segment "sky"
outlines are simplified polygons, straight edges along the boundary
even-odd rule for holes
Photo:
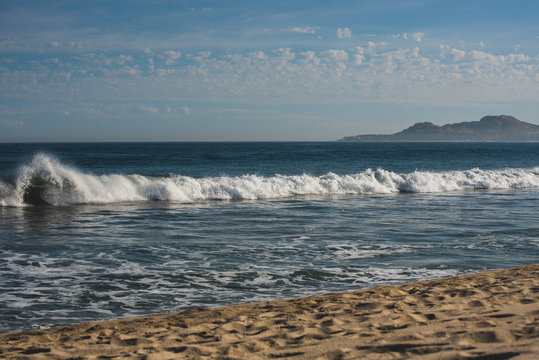
[[[391,134],[424,120],[439,124],[477,120],[486,115],[506,114],[539,125],[539,0],[452,0],[260,1],[104,0],[82,1],[0,0],[0,142],[107,141],[330,141],[357,134]]]

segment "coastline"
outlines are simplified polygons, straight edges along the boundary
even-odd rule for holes
[[[143,359],[202,358],[255,359],[281,358],[294,359],[368,359],[391,358],[460,359],[533,359],[539,355],[539,263],[513,268],[465,275],[457,277],[378,287],[344,293],[335,293],[292,299],[251,303],[208,309],[196,309],[177,313],[146,316],[102,322],[85,323],[42,330],[30,330],[0,334],[0,357],[8,359],[69,359],[128,358]]]

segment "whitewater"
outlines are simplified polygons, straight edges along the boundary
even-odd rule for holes
[[[209,200],[252,200],[273,199],[309,195],[358,195],[404,193],[429,193],[453,191],[523,188],[539,188],[539,168],[491,170],[472,169],[465,171],[431,172],[420,171],[404,174],[400,174],[382,169],[368,169],[356,174],[340,175],[329,173],[319,176],[313,176],[305,174],[288,176],[279,174],[269,177],[253,175],[196,178],[179,175],[153,176],[112,174],[108,175],[93,175],[63,164],[52,155],[41,153],[35,155],[30,163],[19,168],[16,174],[14,184],[0,182],[0,205],[5,206],[20,206],[36,204],[64,205],[69,204],[91,204],[151,200],[190,202]]]

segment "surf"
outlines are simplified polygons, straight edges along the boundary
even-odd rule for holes
[[[331,172],[316,177],[310,174],[261,176],[253,174],[238,176],[201,177],[197,178],[175,174],[160,176],[146,176],[138,174],[113,174],[97,175],[85,172],[63,163],[51,154],[37,153],[30,162],[19,167],[15,174],[9,177],[11,181],[5,179],[0,182],[0,206],[9,206],[91,204],[139,201],[173,201],[186,203],[199,201],[224,200],[254,200],[275,199],[309,195],[360,195],[414,193],[439,193],[457,191],[526,188],[539,188],[539,168],[519,169],[483,170],[479,168],[461,171],[430,172],[422,171],[401,174],[382,169],[369,169],[353,174],[336,174]]]

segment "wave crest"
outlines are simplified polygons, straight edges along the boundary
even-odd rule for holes
[[[337,195],[386,194],[405,192],[420,193],[486,189],[539,188],[539,168],[527,169],[484,170],[478,169],[463,171],[435,172],[416,172],[405,174],[399,174],[381,169],[374,170],[368,169],[357,174],[341,175],[330,173],[321,176],[301,175],[278,175],[267,177],[254,175],[195,178],[179,175],[157,177],[138,175],[96,175],[85,173],[62,163],[50,155],[41,153],[34,156],[30,163],[19,168],[13,183],[0,182],[0,206],[18,206],[42,204],[61,205],[65,204],[104,203],[147,200],[166,200],[184,202],[190,202],[208,200],[249,200],[291,197],[305,195]]]

